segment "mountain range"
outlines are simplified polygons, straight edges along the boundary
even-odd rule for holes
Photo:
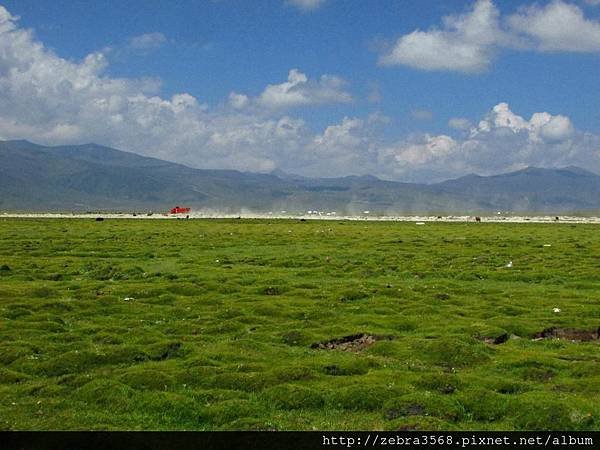
[[[22,140],[0,141],[0,211],[162,211],[176,205],[228,213],[247,211],[262,212],[287,210],[290,214],[310,210],[335,211],[339,214],[356,214],[368,210],[374,213],[398,214],[417,213],[539,212],[548,213],[585,212],[600,211],[600,176],[577,167],[556,169],[528,168],[514,172],[490,176],[469,175],[435,184],[406,183],[382,180],[372,176],[349,176],[338,178],[308,178],[286,174],[279,171],[267,174],[222,170],[197,169],[178,164],[94,144],[46,147]]]

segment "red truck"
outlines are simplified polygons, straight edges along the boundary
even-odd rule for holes
[[[190,212],[191,208],[187,207],[183,207],[177,206],[170,210],[170,214],[186,214]]]

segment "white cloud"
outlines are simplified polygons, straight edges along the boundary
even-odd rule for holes
[[[582,9],[573,4],[568,4],[561,0],[555,0],[543,7],[536,5],[520,9],[517,13],[503,18],[492,0],[477,0],[469,11],[461,15],[451,15],[443,18],[443,26],[426,31],[416,30],[399,38],[391,48],[380,56],[379,63],[385,65],[404,65],[419,69],[433,71],[454,71],[466,73],[476,73],[485,71],[492,63],[499,49],[507,48],[519,50],[564,52],[600,52],[600,22],[585,18]]]
[[[280,84],[268,85],[265,89],[255,101],[258,106],[269,109],[276,109],[332,103],[348,103],[352,101],[352,96],[347,92],[343,90],[347,83],[341,78],[331,75],[322,75],[318,81],[309,80],[308,77],[297,69],[293,69],[289,72],[287,81]]]
[[[569,165],[579,165],[596,171],[600,171],[600,137],[576,131],[569,118],[561,115],[553,115],[546,112],[534,113],[529,120],[514,113],[506,103],[499,103],[490,110],[477,126],[471,126],[467,119],[452,119],[454,127],[465,131],[470,126],[470,133],[465,138],[457,139],[444,135],[418,135],[386,147],[383,151],[388,161],[395,161],[389,167],[395,177],[434,181],[474,172],[484,175],[515,170],[529,166],[548,167],[559,167]]]
[[[229,104],[232,108],[237,109],[242,109],[249,105],[249,97],[243,94],[239,94],[235,92],[231,92],[229,95]]]
[[[287,81],[277,84],[267,85],[263,92],[256,97],[250,97],[245,94],[231,92],[227,103],[233,108],[239,110],[246,108],[250,108],[258,112],[271,112],[295,107],[341,103],[349,103],[353,101],[352,95],[344,90],[347,85],[346,81],[334,75],[323,75],[317,80],[312,80],[297,69],[290,69]]]
[[[532,116],[530,123],[531,122],[534,132],[537,132],[542,140],[549,142],[561,142],[573,135],[574,131],[574,128],[569,118],[561,115],[553,116],[547,113],[537,113]]]
[[[529,125],[527,121],[521,117],[513,113],[510,109],[508,103],[500,103],[493,107],[493,109],[488,113],[484,119],[479,122],[478,128],[474,130],[474,133],[479,132],[487,132],[497,128],[507,128],[515,132],[528,128]]]
[[[555,0],[543,7],[536,5],[524,8],[517,13],[509,17],[508,21],[512,30],[523,35],[532,40],[533,47],[541,51],[590,52],[600,52],[600,22],[586,19],[581,9],[577,5],[565,3],[559,0]]]
[[[408,143],[404,146],[398,148],[394,156],[396,160],[402,167],[409,166],[409,167],[423,165],[432,161],[443,159],[455,152],[458,146],[457,142],[449,136],[444,135],[432,136],[425,134],[420,142],[412,143]]]
[[[0,5],[0,32],[2,33],[16,29],[15,22],[19,20],[19,16],[12,16],[7,9]]]
[[[287,0],[285,3],[290,6],[293,6],[303,11],[311,11],[317,9],[325,3],[325,0]]]
[[[474,5],[471,11],[461,15],[448,16],[444,18],[444,25],[443,29],[433,28],[428,31],[416,30],[399,38],[391,50],[380,57],[380,63],[386,65],[407,65],[415,68],[427,70],[452,70],[470,73],[483,71],[488,67],[491,61],[496,43],[502,40],[500,29],[498,23],[499,12],[490,0],[478,0]]]
[[[0,135],[7,139],[24,138],[47,144],[95,142],[200,167],[231,168],[246,170],[267,170],[296,147],[294,141],[301,141],[306,133],[301,120],[281,118],[258,118],[252,115],[232,114],[226,115],[208,111],[195,97],[187,93],[177,94],[168,99],[157,96],[157,83],[153,80],[138,80],[105,76],[107,61],[103,53],[93,53],[80,62],[69,61],[61,58],[34,40],[31,32],[18,28],[16,19],[0,6]]]
[[[300,119],[285,114],[287,107],[351,100],[350,95],[343,90],[344,82],[329,75],[313,81],[294,69],[286,82],[266,87],[260,95],[254,97],[232,92],[227,105],[211,109],[187,92],[164,98],[160,97],[158,81],[110,77],[106,72],[108,61],[102,53],[92,53],[80,61],[70,61],[62,58],[35,41],[30,31],[19,28],[16,19],[0,6],[0,136],[6,139],[28,139],[44,144],[59,144],[93,142],[202,168],[221,168],[251,171],[269,171],[275,168],[308,176],[341,176],[349,174],[371,174],[390,179],[430,181],[476,172],[487,174],[532,165],[547,167],[577,165],[600,172],[600,136],[577,131],[567,116],[542,112],[536,113],[528,120],[516,114],[504,103],[498,104],[463,136],[457,139],[446,135],[417,135],[389,143],[381,129],[388,122],[385,117],[375,115],[365,118],[349,117],[327,126],[320,132],[314,132]]]
[[[574,128],[569,118],[561,115],[552,115],[546,112],[534,113],[529,121],[511,111],[508,103],[499,103],[488,113],[484,119],[480,121],[478,127],[473,129],[471,133],[472,137],[495,130],[502,129],[506,129],[516,133],[527,132],[530,142],[558,142],[569,138],[574,133]]]
[[[148,50],[158,48],[165,44],[167,40],[166,36],[162,33],[158,32],[154,32],[152,33],[148,33],[136,36],[130,39],[129,43],[130,47],[135,49],[142,50]]]
[[[341,123],[330,125],[321,133],[314,136],[303,148],[302,160],[297,162],[297,173],[313,176],[328,177],[351,175],[375,174],[379,172],[379,153],[382,143],[377,129],[388,122],[387,117],[376,114],[372,114],[365,119],[344,117]]]

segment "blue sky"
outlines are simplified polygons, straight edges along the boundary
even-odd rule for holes
[[[5,57],[0,56],[0,83],[12,87],[13,96],[0,93],[0,138],[24,138],[49,144],[96,142],[201,167],[267,171],[277,168],[310,176],[335,176],[370,173],[389,179],[427,181],[476,172],[486,174],[532,166],[582,165],[600,172],[600,2],[596,0],[513,1],[351,0],[301,0],[127,1],[3,1],[5,28],[0,37]],[[12,65],[23,71],[20,80],[2,73]],[[5,56],[17,51],[23,60]],[[34,58],[24,57],[35,47]],[[51,75],[44,68],[56,65]],[[77,79],[85,88],[75,88]]]

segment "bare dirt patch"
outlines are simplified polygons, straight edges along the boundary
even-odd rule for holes
[[[326,341],[314,343],[311,346],[312,349],[334,350],[345,351],[359,351],[372,345],[379,340],[391,340],[395,338],[391,336],[372,335],[364,333],[360,333]]]
[[[549,339],[564,339],[576,342],[584,342],[598,340],[600,339],[600,327],[595,330],[584,330],[569,328],[550,327],[535,334],[533,338],[534,340]]]
[[[495,345],[499,345],[505,343],[512,337],[505,333],[495,337],[487,337],[483,339],[484,343]]]
[[[421,416],[426,414],[425,408],[421,405],[417,403],[413,403],[397,408],[392,408],[385,411],[384,415],[387,420],[390,420],[405,416]]]

